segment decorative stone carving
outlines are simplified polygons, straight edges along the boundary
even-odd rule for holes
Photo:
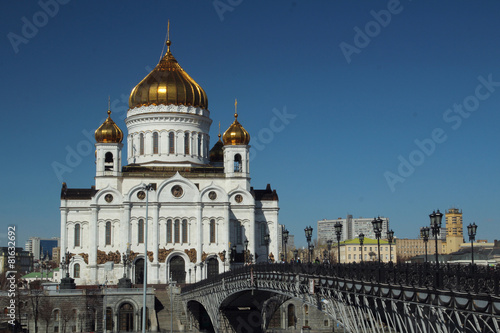
[[[111,261],[115,263],[115,264],[119,264],[121,261],[121,255],[119,251],[117,250],[116,252],[112,252],[110,251],[107,255],[104,251],[98,250],[97,251],[97,264],[104,264],[109,261]]]
[[[192,248],[190,249],[185,249],[185,253],[187,254],[189,258],[192,263],[196,263],[197,252],[196,249]]]
[[[203,252],[201,258],[202,262],[204,262],[208,256],[208,255],[210,255],[205,252]]]
[[[219,254],[218,254],[220,258],[221,261],[224,262],[225,262],[225,254],[223,252],[219,252]]]
[[[173,248],[168,250],[164,248],[163,249],[159,249],[158,254],[158,260],[160,263],[164,263],[169,254],[173,251]]]
[[[88,254],[86,253],[79,253],[78,255],[82,257],[85,263],[88,264]]]
[[[154,258],[154,255],[152,251],[148,251],[148,252],[147,254],[150,262],[153,262]]]
[[[273,253],[271,252],[269,255],[269,259],[271,263],[274,263],[275,261]]]

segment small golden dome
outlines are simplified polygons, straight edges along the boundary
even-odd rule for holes
[[[250,136],[248,132],[244,128],[237,120],[238,115],[235,111],[234,117],[235,115],[235,119],[229,128],[225,131],[223,135],[223,139],[224,145],[247,145],[250,140]]]
[[[112,111],[108,110],[108,118],[104,122],[95,132],[95,138],[98,143],[121,143],[123,139],[123,132],[115,123],[110,117],[111,112]]]
[[[132,109],[138,107],[152,105],[168,105],[170,104],[200,107],[208,110],[208,100],[205,92],[181,67],[170,51],[171,41],[167,40],[167,52],[157,65],[132,91],[129,98],[129,108]]]

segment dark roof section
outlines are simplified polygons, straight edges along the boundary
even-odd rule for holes
[[[251,192],[255,200],[260,201],[279,201],[277,193],[275,189],[271,191],[271,185],[269,184],[268,183],[265,190],[254,190],[252,186],[251,188]]]
[[[61,199],[70,200],[75,200],[90,199],[95,196],[95,194],[99,191],[94,188],[96,187],[92,185],[90,189],[71,189],[67,188],[67,186],[65,182],[63,182],[61,192]]]

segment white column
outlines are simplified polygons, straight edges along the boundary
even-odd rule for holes
[[[62,258],[66,252],[68,234],[67,236],[67,221],[68,211],[66,208],[62,208],[61,211],[61,224],[60,229],[61,235],[60,242],[59,247],[60,245],[60,259],[63,259]]]
[[[98,208],[94,206],[95,207],[91,207],[91,217],[89,225],[89,244],[90,242],[89,251],[89,261],[90,277],[91,283],[98,284],[97,269],[97,250],[98,228],[98,223],[97,225],[98,217]]]
[[[151,283],[155,284],[159,283],[159,267],[158,258],[159,236],[159,227],[158,223],[159,211],[159,205],[150,205],[152,209],[152,236],[150,233],[152,246],[153,256],[153,261],[151,265],[150,264],[151,269],[150,274],[151,272]]]
[[[250,218],[249,221],[249,250],[250,252],[253,256],[254,261],[255,261],[256,249],[256,242],[255,221],[255,216],[252,209],[249,213]]]
[[[200,203],[197,208],[197,216],[198,238],[197,257],[196,262],[197,264],[201,263],[203,250],[203,235],[202,214],[202,204]],[[197,274],[198,276],[196,280],[197,281],[201,280],[202,276],[202,271],[201,267],[198,267]]]
[[[124,202],[123,216],[122,220],[120,224],[120,237],[119,246],[124,250],[122,251],[126,251],[127,243],[131,245],[130,233],[131,235],[131,227],[130,218],[131,210],[131,206],[130,202]]]

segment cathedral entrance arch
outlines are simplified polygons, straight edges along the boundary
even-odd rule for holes
[[[144,259],[140,258],[142,259],[137,259],[135,263],[135,284],[143,284],[144,280]]]
[[[219,274],[219,265],[218,260],[214,258],[211,258],[207,260],[207,278],[211,278],[214,277]]]
[[[125,303],[120,306],[119,313],[119,331],[124,332],[130,332],[135,330],[134,325],[134,312],[133,307],[130,303]]]
[[[170,270],[171,280],[177,282],[175,283],[181,284],[185,283],[185,278],[186,274],[185,269],[185,262],[183,258],[179,256],[174,256],[170,261]]]

